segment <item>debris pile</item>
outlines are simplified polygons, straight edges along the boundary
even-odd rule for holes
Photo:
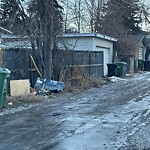
[[[48,95],[52,93],[57,93],[64,90],[64,82],[54,81],[56,80],[50,80],[42,78],[38,78],[36,82],[34,87],[37,91],[37,94],[42,95]]]

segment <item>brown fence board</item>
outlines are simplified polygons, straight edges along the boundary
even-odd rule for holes
[[[90,76],[96,76],[98,77],[103,76],[103,52],[89,51],[71,51],[73,50],[67,51],[63,50],[59,50],[55,55],[54,60],[55,67],[56,65],[58,69],[58,62],[61,69],[62,68],[68,69],[68,74],[70,71],[70,77],[71,75],[71,69],[74,67],[79,67],[83,69],[85,74],[85,75]]]

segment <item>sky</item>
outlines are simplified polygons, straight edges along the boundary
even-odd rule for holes
[[[150,27],[149,23],[142,22],[144,23],[141,24],[141,28],[146,31],[150,31]],[[77,20],[73,19],[69,22],[68,21],[68,25],[71,27],[76,28],[77,26],[75,22]],[[87,29],[84,27],[84,28],[82,27],[88,24],[87,23],[85,20],[85,18],[83,22],[83,19],[81,23],[81,28],[83,28],[84,30],[80,29],[84,32],[86,32],[90,29],[87,28]],[[150,8],[150,0],[141,0],[141,4],[142,3],[146,6]],[[63,2],[67,3],[67,1],[70,3],[72,3],[76,0],[58,0],[59,3],[62,4],[61,2],[63,1]],[[27,8],[27,5],[30,0],[24,0],[22,3],[25,8]],[[74,17],[71,12],[68,16],[69,19],[69,17],[72,18],[70,17],[74,18]],[[64,16],[65,18],[65,14],[66,12],[65,5],[63,5],[64,7]],[[88,15],[86,15],[86,19],[88,19]],[[86,9],[86,7],[84,10],[85,13]],[[125,1],[127,0],[122,0]],[[64,21],[65,19],[64,17]],[[1,0],[0,1],[1,3]]]

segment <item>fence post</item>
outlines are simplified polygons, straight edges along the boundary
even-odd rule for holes
[[[129,63],[129,73],[132,74],[134,73],[134,67],[135,69],[134,62],[134,57],[131,56],[129,60],[130,60]]]

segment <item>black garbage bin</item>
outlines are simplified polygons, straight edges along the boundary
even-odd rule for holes
[[[117,76],[116,75],[117,64],[113,63],[109,63],[111,64],[107,64],[108,70],[108,75],[109,77],[113,76]]]
[[[144,60],[138,60],[138,69],[139,69],[143,71],[144,69]]]
[[[144,60],[144,71],[150,71],[150,61],[146,60],[145,62]]]

